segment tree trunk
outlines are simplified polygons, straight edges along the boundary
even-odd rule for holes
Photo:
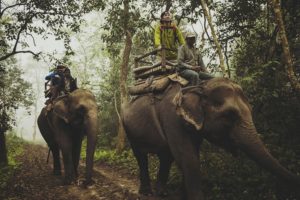
[[[125,47],[123,53],[122,62],[120,72],[120,101],[121,105],[126,102],[128,101],[128,96],[126,88],[126,82],[128,74],[129,69],[128,71],[129,57],[131,52],[132,44],[132,38],[131,34],[128,29],[129,8],[129,0],[125,0],[127,1],[124,1],[124,16],[125,16],[127,20],[125,21],[124,28],[125,34],[126,32]],[[126,137],[124,128],[121,120],[119,117],[119,127],[117,139],[117,151],[120,152],[124,149],[125,145],[125,139]]]
[[[34,105],[34,116],[33,133],[32,138],[34,142],[36,140],[37,128],[37,123],[38,113],[39,115],[38,111],[38,107],[39,95],[41,93],[40,89],[41,84],[40,80],[38,76],[38,72],[36,69],[35,73],[35,77],[36,81],[35,79],[37,85],[36,90],[36,95]]]
[[[292,5],[295,6],[296,13],[295,28],[296,34],[295,41],[293,41],[293,52],[295,57],[295,61],[294,66],[295,64],[294,70],[297,71],[297,68],[300,69],[300,3],[299,1],[295,4],[297,5]]]
[[[280,37],[283,50],[284,58],[285,62],[285,66],[288,77],[293,88],[295,90],[299,93],[300,93],[300,85],[298,81],[297,80],[295,73],[293,69],[293,64],[292,57],[290,51],[289,45],[286,33],[281,11],[280,4],[278,0],[268,0],[269,4],[272,5],[274,11],[276,22],[278,26],[279,30],[279,35]]]
[[[33,131],[32,140],[35,141],[36,140],[36,136],[37,130],[36,132],[37,128],[37,119],[38,115],[37,110],[37,101],[34,106],[34,118]]]
[[[172,6],[172,0],[166,0],[166,11],[169,11]]]
[[[6,143],[5,136],[4,132],[0,130],[0,166],[3,165],[7,165],[8,163],[7,154]]]
[[[214,42],[216,46],[218,55],[219,55],[220,65],[220,67],[224,76],[228,76],[228,74],[226,72],[224,63],[224,57],[223,55],[221,46],[218,40],[216,32],[212,23],[211,15],[210,14],[206,3],[205,0],[200,0],[203,11],[206,18],[209,24],[210,30],[211,28],[211,33],[213,37]]]

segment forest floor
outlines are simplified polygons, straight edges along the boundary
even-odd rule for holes
[[[142,200],[157,200],[162,198],[142,196],[138,194],[138,188],[139,182],[136,176],[131,175],[131,173],[125,169],[120,170],[119,168],[102,163],[95,163],[94,170],[94,178],[95,184],[87,188],[83,188],[75,184],[67,186],[62,185],[62,177],[52,175],[52,164],[51,155],[48,164],[46,162],[48,151],[48,149],[39,145],[26,144],[23,153],[17,157],[17,162],[20,164],[13,176],[9,181],[5,191],[1,192],[0,197],[6,200],[63,200]],[[180,195],[174,194],[165,199],[177,200]],[[84,167],[80,165],[80,175],[84,174]]]

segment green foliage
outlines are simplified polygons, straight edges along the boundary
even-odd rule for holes
[[[18,69],[16,65],[13,64],[13,62],[9,63],[9,66],[5,67],[4,63],[2,62],[3,65],[0,65],[0,94],[1,98],[0,103],[0,128],[1,134],[8,130],[13,122],[14,111],[20,106],[22,105],[28,108],[32,104],[31,85],[26,81],[22,77],[22,71]]]
[[[11,1],[7,3],[0,1],[0,13],[1,37],[0,48],[7,48],[6,52],[0,56],[0,61],[7,59],[9,57],[19,53],[32,53],[37,59],[40,53],[41,52],[34,52],[29,48],[30,40],[27,38],[32,38],[34,44],[36,35],[40,35],[44,39],[48,38],[52,34],[55,38],[55,39],[64,41],[67,55],[72,54],[72,51],[70,47],[70,36],[69,31],[74,32],[79,31],[79,26],[82,21],[82,15],[87,12],[91,11],[93,9],[103,9],[104,5],[103,1],[79,1],[59,0],[43,1],[39,0],[27,1]],[[22,49],[26,49],[23,52]]]
[[[112,164],[117,166],[122,167],[126,166],[126,168],[136,174],[137,172],[137,163],[133,154],[131,150],[126,150],[119,154],[114,150],[99,150],[95,152],[95,160],[102,162],[104,162],[108,164]]]
[[[14,172],[18,167],[20,163],[17,162],[16,157],[22,154],[23,150],[24,140],[21,139],[11,134],[7,134],[6,140],[7,138],[8,154],[8,166],[2,167],[0,165],[0,191],[4,191],[8,180],[13,176]],[[0,196],[1,198],[1,194]]]
[[[102,36],[108,32],[102,29],[103,21],[98,19],[103,18],[104,14],[102,13],[96,13],[94,12],[89,14],[90,21],[85,22],[81,26],[82,31],[74,35],[79,45],[74,50],[77,56],[69,56],[70,65],[73,76],[78,78],[79,87],[90,89],[96,97],[97,102],[99,106],[100,128],[100,133],[98,136],[97,147],[101,148],[108,147],[114,148],[115,144],[115,138],[117,134],[117,129],[118,119],[116,107],[120,113],[120,106],[119,98],[120,94],[119,85],[119,71],[121,62],[121,58],[113,53],[107,48],[107,44],[102,42]],[[120,50],[122,47],[122,43],[117,42],[112,44],[116,49]],[[93,30],[89,28],[93,26]]]
[[[79,87],[89,89],[95,94],[101,90],[99,86],[100,79],[105,76],[105,72],[109,65],[109,60],[107,51],[105,48],[105,44],[101,41],[101,37],[104,32],[101,28],[103,21],[98,19],[103,18],[103,14],[93,12],[88,15],[89,20],[81,24],[81,32],[73,34],[74,42],[78,43],[77,47],[73,47],[74,55],[68,57],[69,63],[73,76],[77,78]],[[93,27],[92,31],[90,27]]]
[[[238,155],[238,157],[233,157],[225,151],[215,147],[210,144],[205,142],[202,148],[202,151],[200,155],[204,189],[207,197],[212,200],[230,199],[235,200],[241,199],[245,200],[260,199],[276,199],[275,196],[276,187],[274,186],[272,191],[272,183],[274,183],[273,177],[270,176],[246,156],[242,154]]]
[[[101,112],[100,114],[101,118],[101,133],[98,139],[98,144],[101,148],[105,147],[109,147],[114,148],[115,146],[115,142],[114,138],[117,136],[118,126],[115,125],[118,124],[118,119],[117,112],[121,113],[120,112],[120,106],[119,97],[120,93],[119,84],[119,72],[120,60],[117,58],[116,60],[112,60],[110,67],[102,71],[103,75],[103,79],[100,82],[101,91],[97,95],[97,101],[101,102],[99,104]]]
[[[250,24],[252,28],[240,37],[238,42],[233,51],[232,62],[232,66],[236,72],[236,81],[240,83],[253,108],[253,116],[255,125],[263,140],[273,155],[287,168],[296,174],[300,173],[299,168],[300,164],[298,158],[300,154],[299,148],[300,138],[298,132],[299,128],[300,112],[299,98],[292,89],[284,66],[281,62],[282,48],[276,39],[277,29],[267,21],[273,18],[265,13],[262,9],[260,13],[256,15],[265,16],[254,20],[245,18],[245,24]],[[237,191],[231,191],[230,193],[238,195],[245,193],[253,194],[250,199],[293,199],[297,198],[291,191],[279,184],[277,180],[268,174],[259,173],[257,166],[248,165],[249,161],[243,158],[241,163],[235,163],[226,158],[222,162],[229,164],[226,168],[225,172],[236,166],[242,167],[243,171],[237,168],[236,175],[243,178],[243,181],[235,180],[238,184]],[[254,185],[257,191],[251,191],[250,185]],[[290,21],[286,21],[287,26],[291,26]],[[293,40],[292,34],[288,34],[291,40]],[[238,26],[231,26],[238,31]],[[240,197],[238,199],[247,199],[247,197]],[[221,174],[221,178],[227,175]],[[232,196],[227,199],[235,199]],[[233,180],[230,176],[229,180]],[[221,179],[223,183],[225,179]]]
[[[121,153],[118,153],[114,150],[97,150],[95,153],[95,160],[106,163],[106,164],[117,167],[120,170],[124,170],[124,169],[131,174],[137,176],[139,175],[139,170],[138,165],[132,151],[130,150],[125,150]],[[149,171],[150,177],[153,181],[156,180],[158,170],[159,166],[158,158],[154,155],[150,154],[148,157],[149,161]],[[170,173],[170,177],[169,182],[172,183],[170,187],[177,188],[180,183],[181,179],[177,169],[174,165]]]
[[[217,17],[216,24],[220,27],[224,28],[221,32],[237,37],[241,36],[245,36],[245,34],[249,34],[251,30],[255,28],[257,20],[263,20],[259,17],[263,14],[266,2],[267,1],[261,0],[252,0],[248,1],[238,0],[233,1],[227,0],[222,2],[215,2],[216,10],[218,11],[216,17]]]
[[[23,147],[26,142],[22,139],[18,137],[11,132],[9,133],[8,133],[6,138],[7,138],[8,155],[9,165],[16,166],[19,164],[16,160],[16,157],[22,153],[23,151]]]
[[[129,10],[127,14],[126,10],[124,13],[125,7],[124,9],[123,1],[117,0],[119,1],[114,1],[109,3],[108,9],[108,13],[105,19],[106,23],[102,27],[108,32],[102,36],[103,40],[107,43],[108,50],[111,55],[116,56],[120,53],[120,49],[116,44],[123,42],[127,31],[131,32],[130,33],[133,37],[137,30],[143,29],[145,27],[150,24],[146,20],[141,14],[140,9],[137,5],[140,2],[129,1]]]

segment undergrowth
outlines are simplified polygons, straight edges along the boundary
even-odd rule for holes
[[[139,174],[139,170],[137,162],[131,150],[126,149],[122,153],[118,153],[114,150],[100,150],[96,151],[95,155],[95,159],[100,162],[103,162],[107,164],[115,166],[119,169],[126,169],[130,174],[136,176],[137,178]],[[150,154],[148,157],[149,168],[149,172],[151,180],[154,181],[156,180],[159,167],[159,161],[156,155]],[[181,179],[176,166],[174,165],[173,165],[170,172],[169,182],[169,186],[172,188],[173,187],[177,187],[180,183]]]
[[[25,142],[24,140],[16,136],[11,134],[7,134],[6,141],[7,150],[8,158],[8,164],[9,165],[0,167],[0,191],[4,191],[7,185],[9,179],[13,176],[14,172],[20,165],[16,159],[16,157],[22,153],[23,151],[23,146]],[[3,193],[4,192],[0,192],[2,195]]]

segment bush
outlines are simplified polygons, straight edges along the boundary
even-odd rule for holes
[[[6,187],[8,181],[13,175],[15,170],[19,167],[20,163],[17,162],[16,157],[22,153],[23,151],[23,146],[25,142],[20,138],[12,134],[7,134],[6,141],[8,153],[8,166],[7,166],[0,168],[0,191],[4,191]],[[3,194],[3,192],[0,193]]]

